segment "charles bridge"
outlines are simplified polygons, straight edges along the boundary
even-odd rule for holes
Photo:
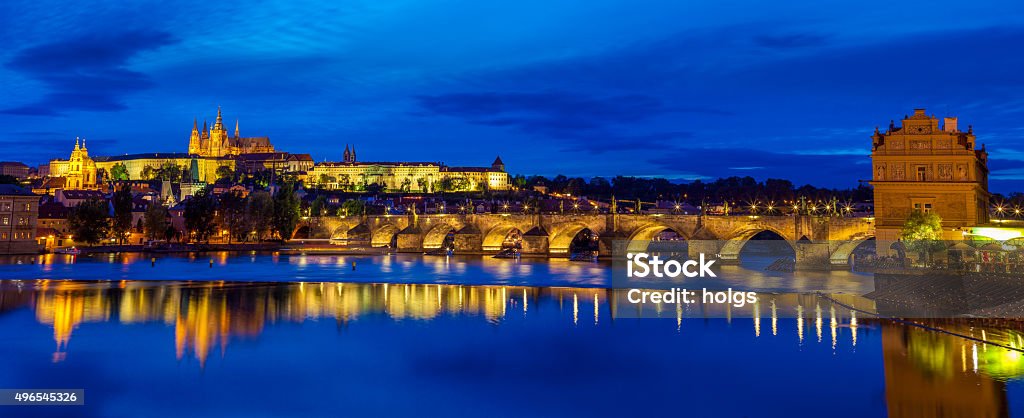
[[[737,263],[744,244],[764,230],[776,234],[793,248],[798,268],[846,268],[851,254],[858,245],[874,237],[875,230],[872,218],[829,217],[804,215],[788,216],[720,216],[644,214],[444,214],[414,215],[375,215],[311,218],[299,226],[307,229],[309,238],[329,239],[332,244],[356,247],[390,247],[400,252],[420,252],[436,250],[449,245],[456,254],[497,254],[508,238],[514,236],[521,237],[520,245],[523,255],[565,257],[569,255],[571,242],[581,233],[590,232],[598,237],[599,255],[609,256],[614,242],[625,243],[630,251],[643,251],[652,239],[665,231],[673,231],[687,241],[690,254],[715,254],[722,263]]]

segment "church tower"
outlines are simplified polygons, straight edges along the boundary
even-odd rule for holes
[[[75,146],[71,153],[69,160],[65,183],[65,187],[70,190],[92,189],[95,188],[97,180],[97,169],[94,161],[89,157],[87,148],[84,140],[81,140],[81,147],[79,143],[80,138],[76,138]]]
[[[346,144],[346,147],[343,153],[343,162],[346,163],[350,163],[352,159],[352,155],[350,151],[349,146],[350,145]]]
[[[194,119],[194,124],[190,136],[188,151],[189,155],[190,154],[196,155],[201,153],[201,142],[200,135],[197,124],[197,119]]]
[[[210,156],[214,156],[219,157],[225,155],[227,152],[226,148],[227,142],[227,133],[224,128],[222,116],[220,107],[218,107],[218,111],[216,119],[210,133],[210,147],[209,152]]]

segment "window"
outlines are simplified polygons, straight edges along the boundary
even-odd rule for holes
[[[8,233],[4,232],[2,233],[0,233],[0,239],[6,240],[8,237]]]
[[[3,218],[2,216],[2,221],[0,221],[0,224],[5,225],[9,225],[10,223],[10,217],[8,216],[4,216]]]
[[[25,211],[31,211],[31,204],[29,203],[25,203],[23,209]]]
[[[930,203],[914,203],[913,206],[914,211],[926,213],[930,213],[932,210],[933,205]]]
[[[924,166],[918,166],[916,169],[916,175],[917,181],[926,181],[926,167]]]

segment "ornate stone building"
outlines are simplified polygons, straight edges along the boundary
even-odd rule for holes
[[[94,189],[98,187],[97,170],[97,166],[94,160],[90,157],[84,140],[76,138],[74,147],[68,160],[51,160],[49,166],[49,175],[52,177],[63,177],[65,182],[63,187],[71,190]]]
[[[452,167],[436,162],[356,162],[355,148],[346,146],[342,162],[327,162],[315,164],[307,173],[305,183],[329,189],[362,190],[371,185],[380,185],[390,191],[398,191],[427,193],[441,190],[450,191],[506,190],[511,186],[504,164],[498,157],[490,167]]]
[[[188,153],[205,157],[221,157],[232,155],[264,153],[272,153],[276,151],[267,137],[241,137],[237,119],[233,136],[229,135],[223,124],[221,109],[218,107],[216,120],[212,128],[208,128],[207,124],[204,120],[203,130],[199,131],[196,118],[190,137]]]
[[[915,109],[914,114],[903,119],[899,127],[893,121],[884,133],[876,130],[873,136],[872,163],[877,232],[876,236],[879,241],[895,241],[906,218],[912,211],[935,212],[942,218],[945,239],[962,239],[962,229],[987,223],[989,202],[987,156],[984,146],[976,150],[976,139],[970,126],[966,132],[959,131],[956,117],[945,117],[941,125],[938,119],[925,113],[925,109]]]

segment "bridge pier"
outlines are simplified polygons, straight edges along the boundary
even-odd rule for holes
[[[524,254],[537,255],[547,255],[549,251],[549,234],[543,227],[537,226],[524,233],[522,237],[522,251]]]
[[[457,231],[454,236],[454,249],[455,253],[469,253],[473,254],[482,252],[482,247],[483,237],[481,232],[474,224],[469,224]]]
[[[738,257],[734,258],[723,258],[721,254],[722,242],[713,240],[692,240],[687,243],[688,253],[688,257],[691,259],[699,259],[700,255],[704,254],[706,258],[717,259],[719,264],[738,264],[739,262]]]
[[[417,225],[411,225],[410,226],[400,231],[397,235],[396,243],[397,243],[397,252],[421,252],[423,248],[423,233]]]
[[[795,268],[798,270],[831,270],[830,258],[831,254],[828,243],[818,243],[807,241],[799,241],[795,244],[796,264]]]

